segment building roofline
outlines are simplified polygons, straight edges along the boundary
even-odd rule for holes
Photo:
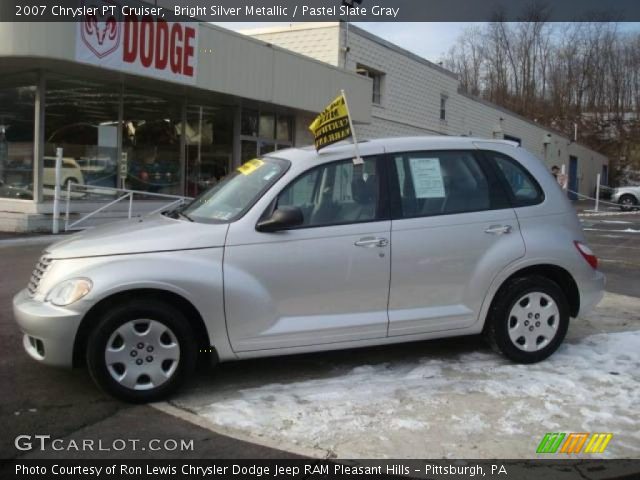
[[[286,26],[258,27],[235,30],[238,32],[245,35],[255,35],[296,31],[337,27],[339,26],[340,22],[304,22],[297,24],[290,24]]]
[[[417,62],[427,66],[456,80],[459,81],[459,76],[453,72],[414,53],[363,29],[352,24],[349,24],[349,31],[354,32],[378,44],[403,55]]]
[[[412,59],[452,78],[459,80],[458,75],[451,71],[391,42],[386,40],[351,23],[349,23],[349,30],[369,40]],[[263,27],[259,28],[238,30],[238,32],[249,36],[309,30],[313,29],[332,28],[345,28],[345,22],[306,22],[295,25],[270,27]]]
[[[418,55],[359,27],[351,23],[349,23],[349,30],[367,39],[419,63],[459,81],[459,76],[453,72]],[[537,127],[544,131],[554,134],[570,143],[575,144],[594,152],[603,155],[585,144],[574,141],[564,133],[546,125],[541,124],[497,104],[465,92],[458,89],[457,93],[471,100],[479,103],[516,118],[526,123]],[[345,28],[345,22],[307,22],[294,25],[276,27],[272,27],[249,29],[238,31],[247,36],[274,33],[284,33],[284,32],[336,27]]]

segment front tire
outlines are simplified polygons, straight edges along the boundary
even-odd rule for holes
[[[558,284],[543,276],[533,275],[509,280],[499,291],[489,313],[484,333],[489,344],[498,352],[518,363],[536,363],[547,358],[558,349],[566,334],[569,322],[569,307],[565,296]]]
[[[195,366],[197,353],[193,331],[183,313],[171,305],[153,300],[142,299],[129,301],[115,307],[102,316],[88,338],[86,355],[89,372],[96,383],[106,392],[127,402],[142,403],[157,401],[174,393],[192,372]]]

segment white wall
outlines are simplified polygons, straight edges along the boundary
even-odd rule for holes
[[[536,155],[549,166],[565,164],[568,171],[569,155],[578,157],[578,184],[580,193],[591,195],[595,188],[596,176],[609,161],[606,157],[583,146],[573,143],[567,138],[497,106],[473,97],[459,93],[459,83],[455,75],[428,61],[351,25],[348,38],[347,70],[355,71],[358,63],[384,73],[381,105],[372,104],[371,123],[359,123],[355,126],[360,139],[390,136],[425,135],[463,135],[487,138],[500,138],[504,134],[522,139],[522,146]],[[341,49],[345,44],[346,34],[344,26],[334,23],[320,26],[313,24],[271,28],[250,33],[258,38],[335,65],[344,66],[344,54]],[[446,121],[440,121],[440,95],[447,95]],[[548,133],[550,143],[545,142]]]
[[[240,31],[240,33],[245,33],[255,38],[304,55],[335,66],[339,66],[339,55],[340,51],[339,38],[340,34],[338,24],[334,23],[320,24],[314,25],[314,28],[305,28],[305,26],[293,25],[285,30],[269,28]]]

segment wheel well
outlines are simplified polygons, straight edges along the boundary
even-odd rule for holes
[[[211,348],[207,330],[199,312],[190,302],[183,297],[170,291],[155,289],[136,289],[117,293],[103,299],[91,308],[85,315],[81,323],[75,338],[73,350],[73,366],[81,366],[85,365],[85,353],[87,341],[92,328],[103,313],[113,304],[124,302],[130,299],[151,298],[163,302],[169,303],[180,310],[188,320],[199,342],[198,349]]]
[[[637,196],[629,192],[628,193],[624,193],[620,196],[620,200],[621,200],[625,197],[631,197],[635,203],[638,203],[639,200]]]
[[[494,297],[494,302],[502,289],[511,279],[523,277],[531,275],[538,275],[548,278],[558,284],[566,296],[569,304],[570,316],[577,317],[580,307],[580,294],[576,282],[568,271],[560,267],[553,265],[544,264],[542,265],[536,265],[524,268],[516,272],[506,279]]]

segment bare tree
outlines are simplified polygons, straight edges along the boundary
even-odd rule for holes
[[[618,23],[610,21],[594,21],[558,24],[548,23],[548,8],[540,3],[531,5],[521,21],[509,23],[501,12],[496,13],[493,20],[481,28],[476,27],[465,31],[443,61],[446,67],[459,74],[461,90],[484,98],[563,132],[572,139],[575,122],[579,127],[581,141],[607,154],[622,167],[628,163],[640,171],[640,32],[622,33]]]

